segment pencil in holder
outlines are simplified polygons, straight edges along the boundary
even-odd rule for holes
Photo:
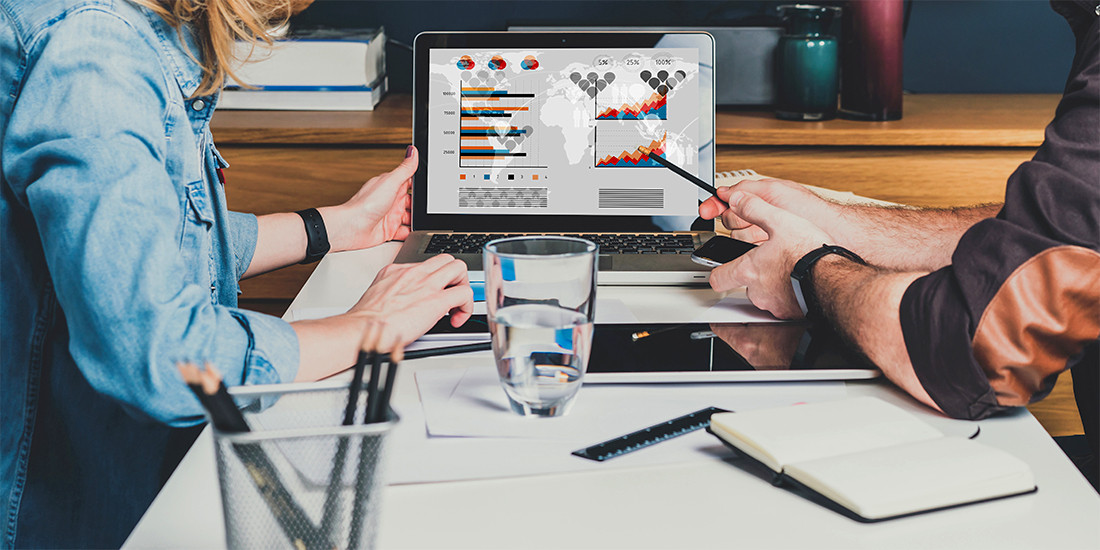
[[[227,544],[229,548],[295,548],[299,549],[372,548],[376,537],[381,490],[384,486],[384,454],[386,437],[398,420],[391,409],[386,422],[340,426],[344,401],[347,397],[347,386],[311,388],[296,385],[295,389],[274,386],[233,388],[230,392],[236,400],[277,398],[275,405],[260,414],[245,414],[252,431],[235,434],[213,429],[218,475],[222,498]]]

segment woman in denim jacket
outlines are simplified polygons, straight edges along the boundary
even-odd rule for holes
[[[228,211],[218,169],[226,166],[213,145],[208,123],[226,74],[233,66],[229,51],[235,39],[268,40],[267,29],[289,16],[296,7],[286,0],[40,0],[0,0],[0,238],[2,242],[2,411],[0,485],[3,547],[105,547],[121,545],[192,440],[204,414],[174,368],[179,359],[216,364],[229,384],[263,384],[318,379],[352,364],[365,326],[383,321],[392,343],[414,340],[449,311],[455,324],[463,323],[473,308],[464,264],[448,257],[384,269],[356,305],[344,316],[292,323],[237,307],[238,280],[304,260],[309,242],[302,217],[294,213],[255,216]],[[370,180],[345,204],[319,209],[333,251],[365,248],[408,235],[408,185],[419,161],[413,147],[395,170]]]

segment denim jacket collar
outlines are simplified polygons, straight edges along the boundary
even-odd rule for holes
[[[160,47],[164,58],[171,63],[171,70],[185,98],[190,97],[197,90],[202,78],[202,69],[196,61],[200,56],[193,32],[189,26],[179,30],[174,28],[160,16],[148,9],[142,9],[143,13],[149,20],[150,24],[160,40]],[[189,52],[195,57],[193,59],[185,52]]]
[[[196,61],[201,55],[193,28],[189,25],[177,30],[157,14],[147,9],[141,9],[160,42],[160,48],[169,70],[179,86],[185,105],[185,110],[193,128],[200,141],[206,141],[207,123],[212,115],[218,94],[207,97],[192,97],[201,83],[203,72],[201,65]]]

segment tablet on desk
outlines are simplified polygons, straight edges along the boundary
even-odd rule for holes
[[[850,351],[830,332],[803,322],[792,323],[763,323],[597,324],[594,329],[592,349],[584,383],[687,383],[710,382],[836,380],[877,378],[881,372]],[[475,315],[462,327],[454,329],[445,318],[428,334],[487,333],[487,323],[484,315]]]
[[[687,324],[628,324],[596,325],[585,383],[789,381],[862,379],[877,377],[881,372],[849,351],[828,331],[818,329],[807,323],[691,323]]]

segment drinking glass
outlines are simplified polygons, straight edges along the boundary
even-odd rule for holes
[[[486,283],[486,303],[493,350],[500,382],[513,410],[524,416],[554,417],[566,414],[581,386],[590,353],[596,289],[597,245],[580,238],[531,236],[494,240],[486,244],[483,251]]]

